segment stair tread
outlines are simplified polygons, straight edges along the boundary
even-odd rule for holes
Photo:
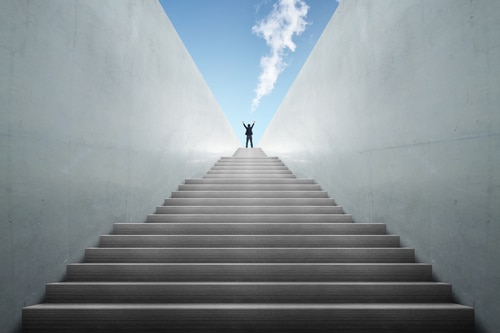
[[[321,281],[317,282],[275,282],[271,281],[261,282],[248,282],[244,281],[240,282],[219,282],[215,281],[189,282],[190,281],[182,282],[166,282],[160,281],[144,282],[140,281],[136,282],[99,282],[85,281],[81,282],[70,281],[66,282],[58,282],[48,283],[47,285],[53,286],[62,285],[72,285],[77,286],[81,285],[112,286],[118,285],[124,286],[128,285],[135,286],[147,286],[151,285],[166,286],[179,286],[183,285],[202,286],[238,286],[242,285],[247,286],[315,286],[324,286],[431,286],[436,285],[447,286],[451,286],[451,284],[442,282],[426,281],[404,282],[333,282],[325,282]]]
[[[172,191],[172,198],[317,198],[327,198],[327,192],[318,190],[310,191],[278,191],[274,190],[258,191],[242,191],[236,190],[232,191],[200,190],[181,190],[181,191]]]
[[[70,300],[80,303],[106,302],[115,303],[121,302],[132,303],[184,303],[188,302],[203,303],[223,302],[238,303],[271,303],[275,302],[296,303],[358,303],[362,302],[377,303],[381,302],[394,303],[407,303],[411,302],[426,303],[451,302],[451,285],[447,284],[430,282],[424,283],[374,283],[290,282],[187,282],[160,282],[156,283],[146,282],[133,283],[128,282],[114,283],[76,282],[48,284],[46,302],[64,303]]]
[[[358,247],[360,248],[352,247],[345,248],[339,247],[319,247],[321,248],[313,247],[261,247],[257,248],[251,247],[232,247],[230,248],[224,247],[162,247],[149,248],[147,247],[137,247],[133,248],[129,247],[120,248],[118,247],[114,248],[92,247],[86,249],[113,250],[125,249],[128,250],[138,249],[151,250],[177,250],[229,250],[233,251],[242,250],[261,251],[268,250],[298,250],[302,251],[309,250],[319,251],[338,250],[344,250],[348,251],[363,250],[363,251],[370,250],[413,250],[415,249],[408,247],[396,247],[380,247],[374,248]]]
[[[235,225],[251,225],[255,226],[264,225],[272,225],[281,226],[285,225],[294,226],[298,225],[313,226],[315,225],[341,227],[344,226],[384,226],[387,224],[381,223],[355,223],[351,222],[347,223],[334,223],[325,222],[291,223],[282,222],[278,223],[274,222],[246,222],[234,223],[220,222],[202,223],[198,222],[168,223],[154,223],[154,224],[143,222],[137,223],[114,223],[114,225],[127,226],[143,226],[150,227],[173,225],[199,225],[203,226],[212,225],[222,225],[227,226],[232,224]]]
[[[304,223],[297,222],[293,223],[281,222],[280,223],[246,222],[233,223],[229,222],[222,223],[218,222],[178,222],[164,223],[159,222],[155,223],[115,223],[113,229],[112,235],[144,235],[148,234],[153,235],[166,234],[222,234],[226,235],[233,234],[245,234],[249,235],[264,234],[293,234],[297,235],[328,234],[337,234],[341,235],[354,234],[374,234],[379,235],[386,234],[386,228],[385,224],[381,224],[341,223],[343,222],[333,223],[314,222]]]
[[[183,246],[194,247],[192,246],[207,247],[259,247],[263,246],[268,247],[276,246],[281,247],[323,247],[327,246],[350,247],[399,247],[400,243],[400,238],[396,235],[292,235],[288,234],[276,235],[239,235],[235,234],[227,235],[192,235],[180,234],[178,235],[102,235],[100,238],[100,246],[104,247],[145,246],[149,246],[154,247],[159,246],[163,247],[172,246],[176,247]]]
[[[284,218],[288,218],[293,221],[300,220],[311,220],[314,218],[323,217],[327,218],[330,217],[334,218],[337,217],[341,217],[352,218],[351,214],[340,213],[332,214],[334,213],[327,214],[323,213],[315,214],[303,213],[305,214],[297,213],[283,213],[265,214],[259,213],[251,214],[238,214],[234,213],[220,214],[222,213],[214,214],[203,214],[189,213],[187,214],[148,214],[147,217],[182,217],[184,218],[192,216],[193,217],[200,217],[202,216],[212,218],[217,218],[226,220],[230,220],[232,218],[238,218],[244,220],[252,221],[258,218],[265,220],[265,218],[273,219],[281,217]]]
[[[452,303],[322,303],[185,303],[176,304],[140,303],[119,304],[99,303],[70,304],[63,303],[46,303],[23,308],[23,318],[32,320],[23,323],[23,331],[32,331],[55,332],[51,327],[51,323],[57,323],[62,331],[71,333],[95,331],[116,332],[163,332],[167,326],[169,332],[303,332],[416,332],[436,333],[451,332],[469,332],[473,331],[474,309],[463,305]]]
[[[248,205],[224,205],[223,203],[220,205],[169,205],[157,206],[155,212],[157,214],[206,214],[210,215],[215,214],[261,214],[309,214],[313,215],[322,214],[344,214],[343,206],[326,205],[314,206],[310,205],[306,206],[294,205]]]
[[[264,227],[278,227],[276,226],[285,227],[307,227],[307,228],[319,226],[334,228],[347,228],[351,229],[374,228],[385,227],[387,225],[383,223],[364,223],[342,222],[335,223],[325,222],[309,222],[305,223],[295,222],[291,223],[287,222],[240,222],[236,223],[226,222],[212,222],[208,223],[204,222],[186,222],[178,223],[174,222],[168,223],[149,223],[141,222],[139,223],[114,223],[114,227],[145,228],[156,229],[158,228],[174,226],[199,226],[208,227],[212,226],[237,227],[245,226]]]
[[[320,185],[316,184],[181,184],[179,186],[179,190],[185,190],[196,189],[216,191],[219,190],[225,191],[229,190],[240,191],[262,191],[266,190],[275,191],[284,191],[297,190],[295,191],[305,190],[309,191],[314,190],[321,190]]]
[[[295,205],[291,207],[286,205],[258,205],[254,206],[250,205],[192,205],[188,206],[180,205],[163,205],[161,206],[157,206],[157,208],[168,208],[172,209],[174,208],[191,209],[202,208],[225,209],[253,209],[251,210],[259,209],[263,209],[263,210],[272,208],[277,209],[288,209],[292,208],[301,209],[315,209],[319,210],[324,209],[336,208],[340,209],[343,206],[333,205],[326,205],[328,206],[323,205],[319,206],[313,205]],[[311,214],[309,213],[302,213],[305,214]],[[264,212],[259,214],[265,214]],[[328,214],[327,212],[322,214]]]
[[[350,262],[354,263],[371,262],[383,263],[388,262],[415,262],[414,249],[397,247],[388,248],[384,247],[377,248],[369,247],[362,248],[358,247],[347,248],[343,247],[334,248],[320,247],[313,248],[281,247],[241,247],[214,247],[210,248],[206,247],[148,247],[129,247],[87,248],[85,254],[85,262],[146,262],[150,263],[159,262],[252,262],[256,263],[265,262]]]
[[[150,309],[225,309],[229,310],[244,309],[344,309],[363,309],[382,310],[386,309],[403,310],[434,309],[473,309],[470,307],[455,303],[345,303],[341,304],[329,303],[321,303],[291,304],[287,303],[271,304],[264,303],[260,304],[248,303],[242,304],[234,303],[196,304],[198,303],[188,304],[149,304],[145,303],[135,304],[117,303],[119,304],[99,303],[76,304],[74,303],[44,303],[26,307],[25,309],[35,309],[40,308],[53,309],[78,308],[95,310],[106,309],[133,309],[137,308]]]
[[[360,238],[388,238],[399,239],[399,236],[395,235],[389,235],[385,234],[381,235],[357,235],[359,234],[351,235],[350,234],[344,235],[340,235],[332,234],[334,235],[312,234],[299,235],[287,234],[274,234],[270,235],[266,234],[254,234],[250,235],[244,234],[200,234],[202,235],[194,234],[174,234],[176,235],[168,234],[169,235],[155,234],[150,235],[146,234],[142,235],[128,234],[111,234],[109,235],[101,235],[101,237],[119,238],[123,238],[127,237],[130,238],[134,237],[141,238],[152,238],[183,237],[187,238],[189,237],[193,238],[206,237],[230,238],[234,237],[245,238],[276,238],[280,237],[285,238],[322,238],[353,238],[351,239]]]
[[[239,263],[182,263],[88,263],[68,264],[67,269],[67,281],[432,281],[432,266],[428,264],[414,263]]]
[[[169,222],[246,222],[311,222],[330,222],[334,223],[341,222],[352,222],[352,215],[348,214],[285,214],[281,213],[267,214],[194,214],[187,213],[183,214],[148,214],[146,221],[151,223],[162,222],[164,223]]]
[[[265,184],[272,182],[278,182],[296,184],[302,183],[305,184],[315,184],[314,179],[304,178],[295,178],[289,179],[277,178],[273,179],[265,178],[253,178],[250,180],[246,178],[231,177],[231,178],[226,179],[236,183],[239,181],[243,181],[248,182],[248,181],[261,182],[265,182]],[[213,179],[201,178],[187,178],[184,180],[186,183],[193,182],[206,182],[210,180],[214,181]],[[219,178],[219,180],[224,180],[224,178]]]
[[[329,266],[333,267],[338,266],[350,267],[359,266],[384,266],[388,267],[395,266],[418,267],[416,266],[425,267],[430,267],[431,264],[415,262],[417,263],[74,263],[68,264],[69,267],[98,266],[156,266],[154,267],[163,266],[234,266],[266,266],[270,267],[281,266],[299,267],[304,266]]]
[[[301,206],[315,207],[320,206],[327,206],[342,207],[335,204],[334,199],[328,198],[169,198],[164,201],[163,206],[225,206],[223,207],[232,206],[255,206],[259,207],[266,206],[279,206],[284,207],[300,205]]]

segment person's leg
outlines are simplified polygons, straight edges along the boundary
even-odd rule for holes
[[[251,135],[250,138],[251,148],[253,148],[253,140]]]
[[[246,139],[246,148],[248,148],[249,136],[247,136]]]

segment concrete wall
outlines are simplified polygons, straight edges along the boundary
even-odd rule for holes
[[[342,2],[280,107],[259,144],[268,154],[279,155],[297,175],[313,177],[359,222],[387,222],[389,232],[401,235],[403,245],[415,247],[418,259],[432,264],[436,278],[453,284],[455,300],[476,308],[477,332],[497,332],[500,325],[500,263],[500,99],[500,2],[493,0],[379,0],[375,1],[350,0]]]
[[[17,0],[1,0],[0,5],[0,141],[0,332],[19,331],[21,307],[42,301],[46,282],[60,281],[64,276],[66,264],[81,260],[85,247],[97,245],[98,235],[110,232],[113,222],[142,222],[185,178],[203,175],[220,155],[231,155],[239,145],[239,141],[158,2],[151,0],[47,0],[39,1]]]

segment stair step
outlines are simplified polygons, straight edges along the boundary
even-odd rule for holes
[[[244,178],[249,179],[260,179],[264,178],[273,179],[295,179],[294,175],[290,173],[282,173],[278,174],[266,173],[244,173],[240,172],[236,173],[232,173],[228,172],[229,173],[209,173],[203,176],[203,179],[228,179],[235,178],[240,179]]]
[[[238,166],[236,167],[243,166],[264,166],[262,167],[269,166],[285,166],[284,162],[278,161],[261,161],[253,162],[245,161],[247,162],[237,161],[222,161],[220,160],[214,164],[215,167],[222,166]]]
[[[264,198],[328,198],[327,192],[318,190],[306,191],[274,191],[270,190],[262,191],[240,191],[236,190],[226,191],[194,190],[184,190],[180,191],[173,191],[171,197],[174,198],[255,198],[259,199]]]
[[[270,263],[274,262],[283,263],[411,263],[415,262],[414,249],[397,247],[393,248],[292,248],[265,248],[258,248],[88,248],[85,252],[85,262],[92,263],[201,263]]]
[[[272,163],[276,164],[280,163],[284,164],[282,160],[276,157],[271,157],[261,156],[256,158],[248,157],[222,157],[217,160],[215,164],[220,163],[235,163],[244,162],[252,164],[263,163]]]
[[[196,190],[207,191],[320,191],[321,189],[320,185],[316,184],[182,184],[178,186],[180,191],[192,191]]]
[[[267,156],[261,148],[250,148],[246,147],[244,148],[240,148],[232,155],[235,156]]]
[[[230,166],[241,167],[248,166],[253,167],[255,166],[260,167],[258,166],[267,167],[273,167],[277,166],[281,167],[286,166],[283,162],[278,160],[266,161],[265,160],[255,161],[245,160],[247,161],[237,160],[219,160],[213,165],[214,167],[223,166]]]
[[[340,247],[344,248],[349,247],[397,247],[400,245],[399,236],[393,235],[102,235],[100,238],[100,246],[103,247],[309,247]]]
[[[67,282],[91,281],[98,282],[145,282],[149,281],[154,282],[162,281],[167,282],[320,282],[432,282],[432,270],[431,265],[410,263],[378,263],[374,264],[362,263],[268,263],[133,263],[84,263],[82,264],[68,264],[67,269]]]
[[[210,178],[188,179],[185,180],[185,184],[314,184],[314,180],[310,179],[286,178],[247,178],[231,177],[226,178]]]
[[[256,157],[221,157],[219,161],[224,161],[243,162],[252,162],[271,161],[281,161],[278,157],[258,156]]]
[[[326,223],[324,222],[341,223],[352,222],[352,215],[348,214],[151,214],[147,216],[147,222],[163,222],[161,223],[175,222],[179,223],[184,222],[206,222],[223,223],[227,222],[238,223],[242,222],[247,223],[258,223],[267,222],[274,223],[313,222],[317,223],[319,222]]]
[[[242,165],[216,165],[211,168],[209,172],[210,173],[214,171],[232,171],[236,172],[245,171],[274,171],[278,172],[282,171],[286,171],[286,173],[290,173],[289,169],[283,165],[255,165],[246,164]]]
[[[219,162],[215,164],[210,170],[231,170],[235,171],[254,170],[285,170],[289,171],[287,166],[281,162],[259,162],[255,163],[231,162]]]
[[[273,176],[277,176],[285,174],[294,176],[293,175],[291,171],[287,169],[282,170],[278,169],[279,170],[272,168],[266,168],[268,169],[258,170],[251,169],[231,170],[214,170],[212,169],[207,172],[207,175],[216,174],[225,174],[227,175],[232,174],[236,174],[247,175],[245,174],[254,175],[268,175],[272,174]]]
[[[386,235],[386,224],[362,223],[114,223],[113,235],[192,235],[194,234],[203,235],[292,235]]]
[[[169,198],[164,201],[164,206],[244,206],[318,206],[336,206],[334,199],[326,198]]]
[[[308,282],[260,282],[252,283],[230,282],[199,282],[195,283],[177,282],[155,282],[151,283],[131,282],[110,283],[106,282],[68,282],[66,283],[51,283],[47,285],[45,302],[50,303],[411,303],[436,303],[451,302],[451,285],[443,283],[427,282],[402,283],[398,282],[391,283],[387,282]]]
[[[23,332],[54,332],[53,325],[57,322],[58,332],[84,333],[93,332],[138,332],[145,333],[166,331],[176,333],[196,332],[200,333],[231,332],[244,332],[281,333],[298,332],[302,333],[331,332],[341,333],[364,332],[388,333],[386,332],[437,333],[451,332],[456,333],[473,332],[474,312],[472,308],[452,303],[386,304],[266,304],[223,304],[44,304],[23,308]]]
[[[344,212],[342,206],[175,206],[169,205],[167,206],[160,206],[156,207],[155,214],[236,214],[343,214]]]

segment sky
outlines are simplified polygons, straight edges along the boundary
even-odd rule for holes
[[[245,130],[241,122],[250,123],[255,122],[253,140],[255,148],[278,108],[337,7],[340,0],[160,0],[161,4],[228,120],[244,147],[245,141]]]

